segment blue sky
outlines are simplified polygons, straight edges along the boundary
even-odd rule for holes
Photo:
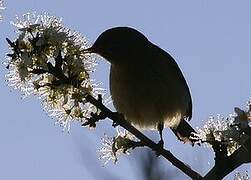
[[[100,33],[109,27],[120,26],[131,26],[141,31],[153,42],[171,54],[176,60],[182,70],[189,85],[193,99],[193,116],[191,123],[194,127],[199,126],[211,115],[221,114],[226,116],[233,111],[234,106],[245,107],[246,101],[250,99],[251,88],[250,84],[251,66],[251,25],[250,21],[251,13],[251,2],[247,0],[240,1],[230,0],[189,0],[138,1],[132,0],[123,1],[115,0],[100,1],[96,0],[87,1],[83,0],[60,1],[56,0],[50,1],[46,0],[42,1],[29,0],[19,1],[9,0],[5,2],[6,8],[2,13],[4,20],[0,24],[0,56],[3,63],[8,48],[5,38],[15,39],[14,27],[9,22],[14,19],[16,14],[21,15],[29,11],[47,12],[58,17],[62,17],[65,25],[70,28],[79,32],[93,42]],[[62,180],[102,179],[114,177],[123,180],[135,180],[139,176],[134,158],[139,151],[132,152],[132,155],[120,158],[118,164],[109,163],[104,169],[95,152],[100,145],[100,138],[105,132],[111,136],[114,132],[109,121],[100,123],[95,131],[73,124],[70,133],[64,132],[43,112],[39,100],[33,97],[22,99],[19,92],[11,90],[6,84],[4,76],[7,71],[2,65],[0,73],[1,102],[0,107],[1,116],[0,137],[1,146],[0,151],[0,179],[41,180],[47,179]],[[202,147],[190,147],[179,142],[168,130],[164,130],[164,137],[167,148],[182,160],[203,175],[213,166],[213,153],[210,149]],[[93,78],[103,83],[103,87],[108,88],[108,82],[109,64],[101,59]],[[177,173],[176,179],[184,179],[188,178],[167,162],[163,162],[163,168]],[[247,170],[251,173],[250,164],[236,170],[243,172]],[[147,132],[151,137],[156,137],[157,133]],[[227,178],[232,179],[234,174],[230,174]]]

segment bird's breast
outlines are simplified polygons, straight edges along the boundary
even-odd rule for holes
[[[173,127],[177,126],[186,113],[189,105],[190,96],[184,84],[177,76],[176,68],[175,70],[166,63],[166,67],[161,67],[149,64],[141,64],[130,66],[111,65],[110,74],[110,89],[114,105],[118,112],[123,113],[129,121],[141,128],[156,128],[159,122],[164,122],[166,126]]]

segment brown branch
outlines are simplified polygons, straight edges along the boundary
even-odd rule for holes
[[[86,100],[97,107],[99,109],[104,113],[105,113],[108,118],[118,125],[122,126],[124,128],[134,135],[142,142],[147,146],[153,150],[156,151],[157,154],[161,155],[169,161],[175,166],[191,178],[194,179],[202,179],[202,176],[193,170],[181,161],[174,156],[171,152],[161,147],[146,136],[138,130],[127,121],[125,120],[123,116],[118,116],[118,114],[113,112],[105,106],[99,101],[90,95],[87,95]]]

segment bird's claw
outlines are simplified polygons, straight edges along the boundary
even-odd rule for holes
[[[118,126],[119,124],[117,122],[113,121],[112,125],[114,128]]]
[[[159,145],[162,149],[164,146],[164,142],[162,138],[158,143],[158,147]]]

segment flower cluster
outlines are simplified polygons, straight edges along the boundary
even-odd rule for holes
[[[251,106],[249,102],[248,105],[248,110],[244,111],[238,108],[235,108],[235,113],[227,118],[221,117],[219,114],[216,119],[212,117],[207,121],[203,128],[198,129],[198,133],[194,135],[194,139],[203,143],[207,143],[208,145],[213,146],[216,142],[221,144],[225,146],[227,150],[227,155],[229,156],[236,150],[244,144],[250,137],[246,132],[246,130],[251,127],[249,127],[249,123],[251,119]]]
[[[77,32],[73,32],[69,29],[64,27],[61,19],[56,18],[47,14],[37,15],[34,13],[27,13],[22,16],[22,18],[17,17],[16,22],[12,22],[18,29],[18,38],[12,42],[7,38],[12,53],[7,54],[8,58],[8,63],[7,68],[10,70],[6,76],[9,86],[20,90],[26,96],[31,94],[38,95],[42,101],[44,108],[51,117],[56,117],[58,123],[68,130],[71,121],[76,120],[83,122],[85,118],[89,118],[91,112],[95,111],[95,107],[86,102],[85,98],[87,94],[96,95],[99,89],[96,86],[90,79],[90,73],[94,71],[95,59],[89,54],[84,54],[83,52],[88,46],[86,39],[81,37]]]
[[[104,160],[104,164],[106,164],[111,160],[115,161],[114,162],[115,164],[118,160],[118,156],[122,154],[122,153],[127,154],[131,153],[130,152],[130,149],[134,148],[138,146],[141,146],[139,142],[135,141],[135,137],[127,131],[126,130],[122,131],[117,128],[117,136],[112,138],[107,136],[106,134],[104,138],[102,138],[102,143],[103,147],[97,151],[100,153],[100,159],[103,160]]]
[[[249,175],[247,171],[243,173],[237,172],[235,175],[234,180],[249,180]]]

